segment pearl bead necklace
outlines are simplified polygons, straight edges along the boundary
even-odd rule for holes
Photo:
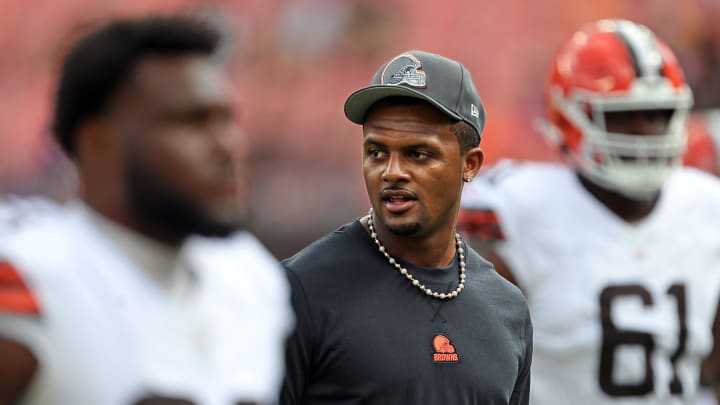
[[[464,289],[466,276],[465,271],[466,266],[464,252],[460,235],[456,233],[455,238],[459,261],[459,283],[457,288],[451,292],[447,293],[440,293],[433,291],[421,283],[410,274],[407,269],[398,263],[396,259],[389,255],[384,247],[379,240],[374,225],[372,207],[368,214],[368,224],[371,238],[378,247],[379,251],[388,259],[389,263],[395,267],[411,284],[427,295],[439,299],[452,299],[457,297]]]

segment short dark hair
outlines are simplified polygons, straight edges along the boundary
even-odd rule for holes
[[[197,54],[211,56],[216,53],[222,40],[221,34],[208,23],[197,18],[186,16],[158,16],[138,19],[115,20],[79,40],[69,51],[64,59],[55,99],[53,131],[62,148],[70,155],[74,155],[74,133],[82,121],[102,114],[121,86],[131,77],[134,67],[141,59],[150,55],[170,56],[188,54]]]
[[[471,149],[478,146],[480,141],[480,136],[473,126],[464,121],[460,120],[455,121],[450,117],[447,118],[453,122],[451,130],[456,136],[459,142],[461,156]],[[418,105],[422,104],[433,105],[421,99],[405,96],[391,96],[382,99],[377,102],[384,102],[399,105]],[[374,106],[368,109],[368,114],[373,108]]]
[[[452,127],[451,129],[458,139],[460,146],[460,150],[461,154],[464,154],[471,149],[475,147],[479,146],[480,138],[478,133],[473,126],[464,121],[457,121]]]

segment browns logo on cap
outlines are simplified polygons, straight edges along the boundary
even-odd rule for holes
[[[486,113],[479,95],[466,68],[458,62],[436,54],[415,50],[399,54],[379,68],[369,85],[352,93],[345,102],[344,111],[347,118],[354,123],[363,124],[368,112],[373,105],[384,98],[395,96],[402,96],[416,98],[426,101],[454,120],[468,122],[481,137],[486,118]]]
[[[406,84],[413,87],[422,88],[426,88],[426,76],[425,72],[421,70],[422,64],[416,57],[411,54],[401,54],[388,63],[383,70],[381,77],[381,83],[393,85]]]

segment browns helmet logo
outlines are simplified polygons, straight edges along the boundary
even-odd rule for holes
[[[405,53],[396,57],[387,64],[381,75],[381,84],[398,85],[405,84],[412,87],[422,88],[426,87],[426,73],[421,69],[422,64],[414,55]]]
[[[451,344],[450,339],[446,336],[442,334],[437,334],[433,339],[433,349],[434,347],[433,359],[435,363],[457,363],[459,360],[459,356],[456,352],[455,347]]]

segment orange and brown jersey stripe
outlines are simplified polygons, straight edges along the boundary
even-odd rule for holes
[[[468,209],[464,208],[459,213],[457,227],[459,232],[465,236],[474,238],[486,242],[505,241],[505,236],[498,217],[495,211],[487,209]]]
[[[24,281],[15,267],[11,263],[0,261],[0,313],[7,313],[34,316],[39,316],[40,310],[37,300]]]

